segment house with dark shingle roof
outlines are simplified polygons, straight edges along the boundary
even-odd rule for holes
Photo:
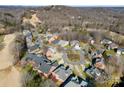
[[[53,71],[50,76],[51,79],[55,82],[59,81],[59,82],[63,83],[72,73],[72,70],[68,67],[70,66],[66,66],[66,67],[62,64],[60,65],[54,70]]]
[[[88,86],[88,82],[87,81],[82,79],[82,78],[79,77],[74,75],[75,74],[71,74],[60,86],[61,87],[84,87]]]
[[[34,68],[37,68],[38,72],[42,75],[46,77],[48,77],[51,72],[58,66],[58,63],[55,61],[53,62],[49,60],[45,57],[41,56],[42,57],[35,55],[37,54],[30,53],[26,56],[26,60],[30,60],[35,62],[36,63],[36,67]]]
[[[102,55],[103,51],[98,50],[92,54],[92,65],[97,68],[101,69],[105,69],[104,60],[104,59]]]
[[[89,76],[93,78],[96,78],[101,76],[101,71],[98,69],[94,67],[90,67],[88,70],[87,68],[85,72],[87,73],[88,77]]]

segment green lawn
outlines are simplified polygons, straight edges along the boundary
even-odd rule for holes
[[[106,56],[112,55],[112,56],[116,54],[114,51],[115,50],[106,50],[103,55],[104,57],[108,57]]]
[[[27,64],[27,66],[26,64],[24,68],[23,66],[22,72],[25,73],[26,73],[32,70],[32,68],[33,68],[31,64]]]
[[[73,62],[77,62],[80,61],[80,55],[79,51],[68,50],[67,53],[67,54],[69,61]]]
[[[86,79],[87,78],[87,74],[83,71],[81,66],[79,65],[78,64],[77,69],[74,65],[73,72],[74,74],[82,78],[82,79]]]
[[[67,45],[63,48],[69,48],[67,49],[73,48],[69,45]]]
[[[87,46],[87,43],[81,42],[79,43],[81,47],[83,47]]]

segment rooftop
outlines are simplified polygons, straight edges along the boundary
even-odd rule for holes
[[[79,77],[72,74],[67,78],[68,79],[59,86],[66,87],[83,87],[88,86],[88,85],[87,81],[86,81]]]
[[[124,48],[118,48],[118,50],[123,51],[124,51]]]
[[[64,67],[64,65],[60,65],[54,70],[54,74],[55,72],[59,77],[61,79],[65,81],[72,73],[72,70],[68,67]]]
[[[53,66],[56,67],[59,65],[55,62],[52,62],[47,59],[46,58],[42,56],[40,57],[34,54],[28,54],[26,58],[27,59],[35,61],[38,65],[39,67],[38,66],[39,70],[40,70],[45,73],[47,74]]]

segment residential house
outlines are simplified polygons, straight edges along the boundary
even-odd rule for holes
[[[29,53],[33,52],[38,49],[40,48],[40,44],[36,43],[37,42],[33,43],[31,39],[27,38],[26,39],[28,50]]]
[[[92,67],[90,68],[85,71],[87,74],[88,75],[93,78],[96,78],[101,76],[101,74],[100,70],[94,67]]]
[[[124,48],[118,48],[117,51],[118,56],[119,55],[124,54]]]
[[[103,39],[101,42],[101,44],[106,45],[108,45],[112,43],[113,42],[107,39]]]
[[[90,41],[91,46],[92,45],[96,42],[92,39]]]
[[[69,81],[68,83],[63,86],[59,86],[62,87],[81,87],[80,84],[76,83],[72,81]]]
[[[51,38],[52,38],[53,34],[49,33],[51,32],[45,32],[47,33],[43,36],[45,37],[47,41]]]
[[[47,35],[48,43],[50,44],[54,44],[59,45],[63,47],[68,45],[69,43],[69,41],[63,40],[59,40],[60,36],[56,33],[57,34],[51,35],[53,34]]]
[[[50,78],[55,82],[60,82],[61,85],[72,73],[72,70],[68,67],[70,66],[66,66],[65,68],[65,66],[61,64],[62,65],[60,65],[51,73]]]
[[[55,53],[56,53],[56,49],[53,47],[48,47],[45,53],[45,54],[48,59],[52,58]]]
[[[93,45],[95,42],[95,41],[91,36],[88,41],[89,44]]]
[[[25,37],[32,36],[32,33],[28,30],[23,30],[23,34]]]
[[[64,47],[68,45],[69,43],[69,41],[63,40],[59,40],[58,45],[61,45],[59,46]]]
[[[105,69],[104,60],[104,58],[100,57],[102,58],[98,57],[95,57],[97,58],[93,58],[92,61],[93,66],[99,69]]]
[[[54,41],[59,39],[59,35],[53,35],[48,41],[50,45],[53,41]]]
[[[70,45],[74,48],[72,49],[79,50],[81,49],[79,42],[80,41],[74,40],[70,42]]]
[[[96,51],[91,54],[92,58],[101,57],[102,57],[102,55],[103,51],[99,50]]]
[[[78,43],[76,44],[75,45],[73,49],[77,50],[81,50],[81,48],[79,44]]]
[[[84,80],[81,78],[72,74],[72,75],[69,76],[65,81],[66,82],[64,82],[59,86],[62,87],[84,87],[88,86],[88,82],[85,80]]]
[[[35,53],[37,49],[38,51],[39,47],[39,46],[35,44],[36,45],[32,44],[34,45],[28,47],[28,52],[31,53]]]
[[[43,44],[43,43],[42,39],[38,36],[35,42],[35,44],[39,46],[39,48],[41,48]]]
[[[47,79],[49,75],[58,65],[58,63],[54,61],[55,62],[53,62],[49,60],[45,57],[41,56],[37,56],[36,54],[30,53],[26,56],[25,60],[30,60],[35,62],[36,64],[35,63],[35,68],[38,70],[39,74],[45,76]]]
[[[26,38],[26,42],[28,50],[29,54],[30,53],[36,50],[37,49],[41,48],[42,46],[42,41],[40,37],[39,37],[37,33],[35,35],[33,32],[33,35],[37,36],[37,37],[33,43],[33,39],[32,32],[31,32],[28,30],[24,30],[23,33]]]
[[[63,40],[59,40],[57,39],[53,41],[50,43],[57,45],[61,45],[59,46],[64,47],[68,45],[69,43],[69,41]]]
[[[32,39],[32,34],[29,30],[25,30],[24,29],[23,34],[25,37],[28,50],[31,50],[29,49],[33,46]]]
[[[110,50],[111,49],[117,49],[118,47],[118,45],[114,43],[112,43],[108,45],[108,49]]]
[[[94,67],[101,69],[105,69],[104,60],[104,59],[102,55],[103,51],[99,50],[97,50],[97,51],[92,53],[92,63]]]
[[[79,44],[79,41],[77,40],[72,40],[74,41],[70,41],[70,44],[72,47],[76,45],[74,44]]]
[[[27,47],[28,48],[32,47],[33,45],[32,41],[30,37],[26,37],[26,41]]]

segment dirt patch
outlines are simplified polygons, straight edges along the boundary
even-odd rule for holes
[[[4,43],[5,45],[4,50],[3,48],[0,52],[0,86],[7,87],[21,86],[21,75],[19,71],[13,66],[13,62],[15,61],[14,56],[14,54],[13,56],[11,52],[10,54],[10,49],[11,51],[10,46],[11,44],[15,38],[15,34],[8,34],[10,35],[6,35],[4,39]]]
[[[21,75],[19,71],[14,67],[12,67],[14,66],[10,67],[4,70],[0,71],[0,87],[17,87],[21,86]]]

